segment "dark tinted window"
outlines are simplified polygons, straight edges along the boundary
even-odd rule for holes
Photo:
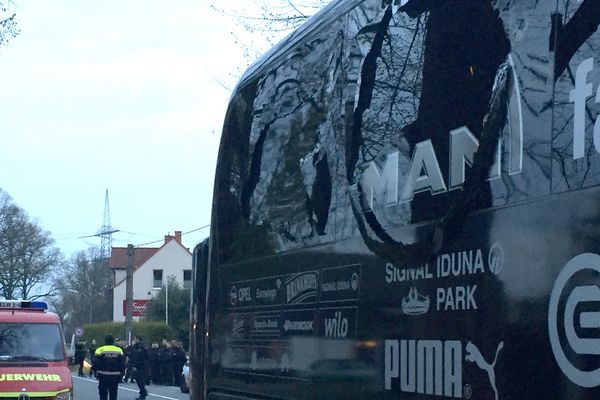
[[[160,288],[163,284],[163,270],[153,270],[153,288]]]
[[[10,323],[0,323],[0,362],[5,361],[31,360],[60,361],[65,359],[63,348],[63,342],[58,325],[54,324]]]
[[[361,234],[372,251],[391,243],[394,251],[419,237],[414,231],[401,238],[395,228],[424,222],[457,221],[474,211],[530,199],[550,192],[552,100],[551,14],[555,11],[550,2],[497,0],[428,2],[409,0],[402,8],[379,1],[363,1],[338,21],[313,34],[243,86],[233,97],[224,127],[217,178],[216,210],[221,261],[232,261],[296,249]]]
[[[343,136],[339,135],[344,123],[344,59],[338,56],[344,51],[344,17],[326,26],[290,51],[281,59],[266,66],[254,81],[245,83],[243,88],[235,94],[230,104],[224,127],[216,183],[217,189],[215,203],[219,235],[220,257],[222,261],[236,261],[330,241],[336,233],[337,216],[345,211],[336,208],[336,199],[347,196],[343,184],[345,178],[336,155],[344,150]]]

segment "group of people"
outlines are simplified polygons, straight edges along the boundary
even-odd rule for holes
[[[139,389],[139,397],[135,400],[144,400],[147,395],[146,385],[150,384],[163,385],[175,385],[179,386],[183,368],[187,360],[186,354],[182,347],[181,342],[164,340],[160,343],[152,343],[151,347],[147,348],[141,337],[137,336],[129,347],[123,342],[116,342],[112,335],[106,335],[104,346],[97,347],[94,339],[88,348],[92,362],[89,375],[95,375],[99,382],[99,388],[100,400],[116,400],[118,384],[124,382],[135,382]],[[75,361],[79,366],[79,376],[84,376],[83,365],[86,355],[84,344],[76,344]]]

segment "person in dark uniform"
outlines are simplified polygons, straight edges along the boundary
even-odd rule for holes
[[[77,343],[75,346],[74,360],[75,362],[79,367],[78,371],[78,375],[79,377],[83,377],[84,376],[83,371],[83,366],[85,358],[86,352],[85,348],[83,343]]]
[[[155,385],[160,385],[160,370],[159,351],[159,347],[158,343],[154,342],[151,347],[148,351],[149,367],[150,372],[149,373],[151,379],[151,383]]]
[[[139,390],[139,397],[135,400],[145,400],[147,393],[145,386],[145,370],[147,363],[148,357],[146,349],[141,337],[137,336],[134,341],[134,342],[129,351],[129,365],[132,371],[132,379],[134,379],[138,386]]]
[[[173,348],[173,381],[175,386],[180,386],[181,382],[180,382],[182,375],[184,366],[187,360],[186,354],[182,347],[182,343],[180,342],[173,341],[172,350]]]
[[[129,382],[133,382],[132,371],[132,366],[130,361],[131,345],[124,347],[124,352],[126,367],[125,375],[123,379],[124,384],[125,383]]]
[[[163,340],[164,347],[160,350],[159,358],[161,366],[161,382],[163,385],[170,386],[173,384],[173,361],[171,345],[167,340]]]
[[[96,340],[94,339],[92,339],[92,340],[89,347],[88,347],[90,364],[93,361],[95,353],[97,346]],[[91,378],[93,374],[93,370],[94,369],[90,368],[89,373],[89,377]]]
[[[96,349],[92,367],[98,378],[99,383],[98,388],[100,400],[107,400],[107,396],[112,400],[117,400],[118,385],[125,371],[125,360],[123,350],[119,347],[114,345],[115,342],[113,336],[107,335],[105,338],[105,345]]]

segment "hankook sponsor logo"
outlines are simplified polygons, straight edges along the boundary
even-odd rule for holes
[[[285,331],[300,331],[304,332],[313,331],[314,329],[314,320],[298,321],[294,321],[287,319],[286,319],[284,323],[283,327]]]

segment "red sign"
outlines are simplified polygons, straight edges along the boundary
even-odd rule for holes
[[[133,300],[133,316],[136,317],[140,317],[145,315],[146,313],[149,300]],[[126,300],[123,300],[123,316],[126,316]]]

